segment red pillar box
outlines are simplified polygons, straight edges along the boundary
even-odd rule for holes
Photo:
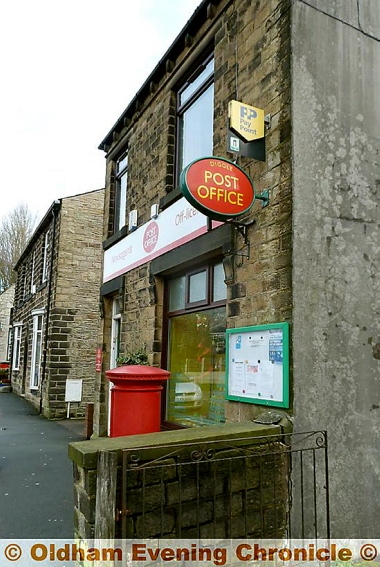
[[[163,384],[171,375],[168,371],[154,367],[141,365],[125,365],[106,372],[106,377],[115,385],[111,390],[111,406],[110,437],[156,432],[160,431],[161,423],[161,395]]]

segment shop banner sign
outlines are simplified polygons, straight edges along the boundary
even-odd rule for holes
[[[189,205],[185,199],[181,199],[160,213],[158,217],[149,221],[105,251],[104,258],[103,283],[107,282],[177,247],[190,241],[207,232],[208,228],[208,219],[197,210]],[[212,223],[213,229],[222,223]]]
[[[237,217],[247,212],[254,203],[255,195],[253,184],[250,178],[242,169],[232,162],[226,159],[217,157],[204,157],[191,162],[182,172],[180,178],[180,190],[189,203],[202,213],[212,219],[221,221]]]

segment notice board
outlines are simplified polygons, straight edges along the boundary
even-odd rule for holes
[[[289,408],[289,326],[287,322],[256,326],[233,329],[227,329],[227,333],[226,399],[270,406]]]

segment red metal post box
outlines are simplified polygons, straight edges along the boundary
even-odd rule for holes
[[[106,376],[114,385],[111,391],[111,406],[110,437],[114,437],[155,432],[160,431],[161,423],[161,395],[163,384],[171,375],[168,371],[154,367],[141,365],[124,365],[106,372]]]

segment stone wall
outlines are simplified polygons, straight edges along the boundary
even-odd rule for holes
[[[95,360],[97,344],[97,335],[100,317],[99,312],[99,287],[101,279],[101,249],[104,191],[95,191],[90,193],[62,199],[58,239],[60,243],[56,269],[56,283],[54,289],[50,319],[50,329],[48,345],[48,362],[49,382],[45,391],[45,414],[49,417],[64,417],[66,410],[65,395],[66,379],[82,379],[82,403],[71,403],[72,417],[84,417],[87,402],[94,402]]]
[[[327,429],[329,433],[332,538],[377,538],[380,515],[380,501],[371,497],[380,485],[379,438],[380,312],[379,166],[378,162],[380,118],[379,106],[376,101],[380,87],[380,50],[379,45],[380,5],[376,0],[362,3],[351,0],[331,3],[326,0],[313,0],[307,3],[295,1],[292,6],[293,64],[293,113],[294,221],[293,282],[294,304],[293,332],[295,427],[299,431],[317,428]]]
[[[75,498],[75,538],[87,539],[107,536],[99,532],[101,504],[97,501],[97,480],[101,473],[97,469],[99,451],[114,452],[117,456],[117,475],[116,498],[112,522],[116,511],[121,509],[122,482],[121,465],[123,448],[141,459],[137,463],[142,466],[138,470],[133,466],[127,471],[126,498],[128,509],[125,538],[172,537],[194,538],[257,537],[268,538],[285,535],[288,515],[288,458],[281,454],[280,438],[276,443],[276,436],[282,432],[280,426],[261,426],[250,423],[210,427],[199,430],[194,429],[72,443],[69,447],[69,455],[74,464]],[[197,461],[190,458],[190,449],[184,458],[182,447],[194,443],[193,450],[209,449],[210,453]],[[118,520],[106,533],[113,532],[116,537],[121,537],[121,524]],[[271,450],[279,450],[274,459],[268,450],[267,435],[273,435]],[[173,455],[182,448],[181,459]],[[171,446],[165,450],[162,445]],[[113,471],[106,471],[111,477]]]
[[[216,74],[215,87],[215,155],[225,155],[227,106],[230,99],[237,99],[264,109],[271,117],[271,126],[266,132],[266,162],[261,162],[246,158],[239,158],[238,163],[253,178],[256,194],[269,189],[270,205],[264,209],[258,200],[244,221],[256,220],[254,226],[249,229],[248,247],[240,235],[236,233],[235,250],[248,254],[249,258],[234,256],[234,281],[228,285],[227,324],[229,328],[286,321],[290,321],[292,314],[291,268],[292,261],[291,240],[292,228],[290,94],[290,22],[289,3],[272,0],[267,2],[239,2],[231,4],[222,17],[222,25],[215,37]],[[226,417],[228,421],[241,421],[256,416],[261,410],[255,405],[236,402],[226,404]]]
[[[15,288],[15,285],[11,285],[7,290],[0,294],[0,362],[8,361],[8,338],[10,319],[11,309],[13,308]]]
[[[12,384],[16,393],[22,394],[48,418],[65,418],[68,406],[65,402],[66,379],[70,378],[83,379],[82,403],[71,403],[71,417],[84,417],[87,402],[94,402],[95,361],[99,323],[99,287],[101,279],[101,249],[104,189],[58,200],[41,222],[17,266],[17,278],[14,307],[13,322],[22,324],[20,368],[12,370]],[[32,360],[33,312],[37,309],[42,310],[43,318],[40,384],[38,389],[30,389],[30,377]],[[50,232],[46,277],[42,275],[45,237]],[[35,288],[31,291],[32,271]]]
[[[32,357],[33,319],[32,311],[39,309],[46,310],[49,303],[49,294],[54,287],[55,269],[57,257],[57,230],[53,241],[54,224],[56,228],[59,224],[58,209],[53,205],[35,231],[22,257],[17,263],[13,318],[13,324],[22,323],[22,331],[20,349],[20,365],[19,369],[12,368],[12,388],[18,395],[25,395],[26,399],[39,409],[40,405],[40,390],[30,390],[30,380]],[[45,236],[50,232],[49,243],[49,248],[46,258],[46,279],[43,274],[44,262]],[[41,374],[45,373],[44,360],[41,356]],[[32,272],[35,286],[33,293],[31,288],[32,278]],[[43,349],[45,345],[45,332],[43,342]],[[51,261],[53,261],[53,268],[51,272]],[[43,328],[46,332],[46,321]],[[50,275],[52,275],[51,286],[50,283]]]

